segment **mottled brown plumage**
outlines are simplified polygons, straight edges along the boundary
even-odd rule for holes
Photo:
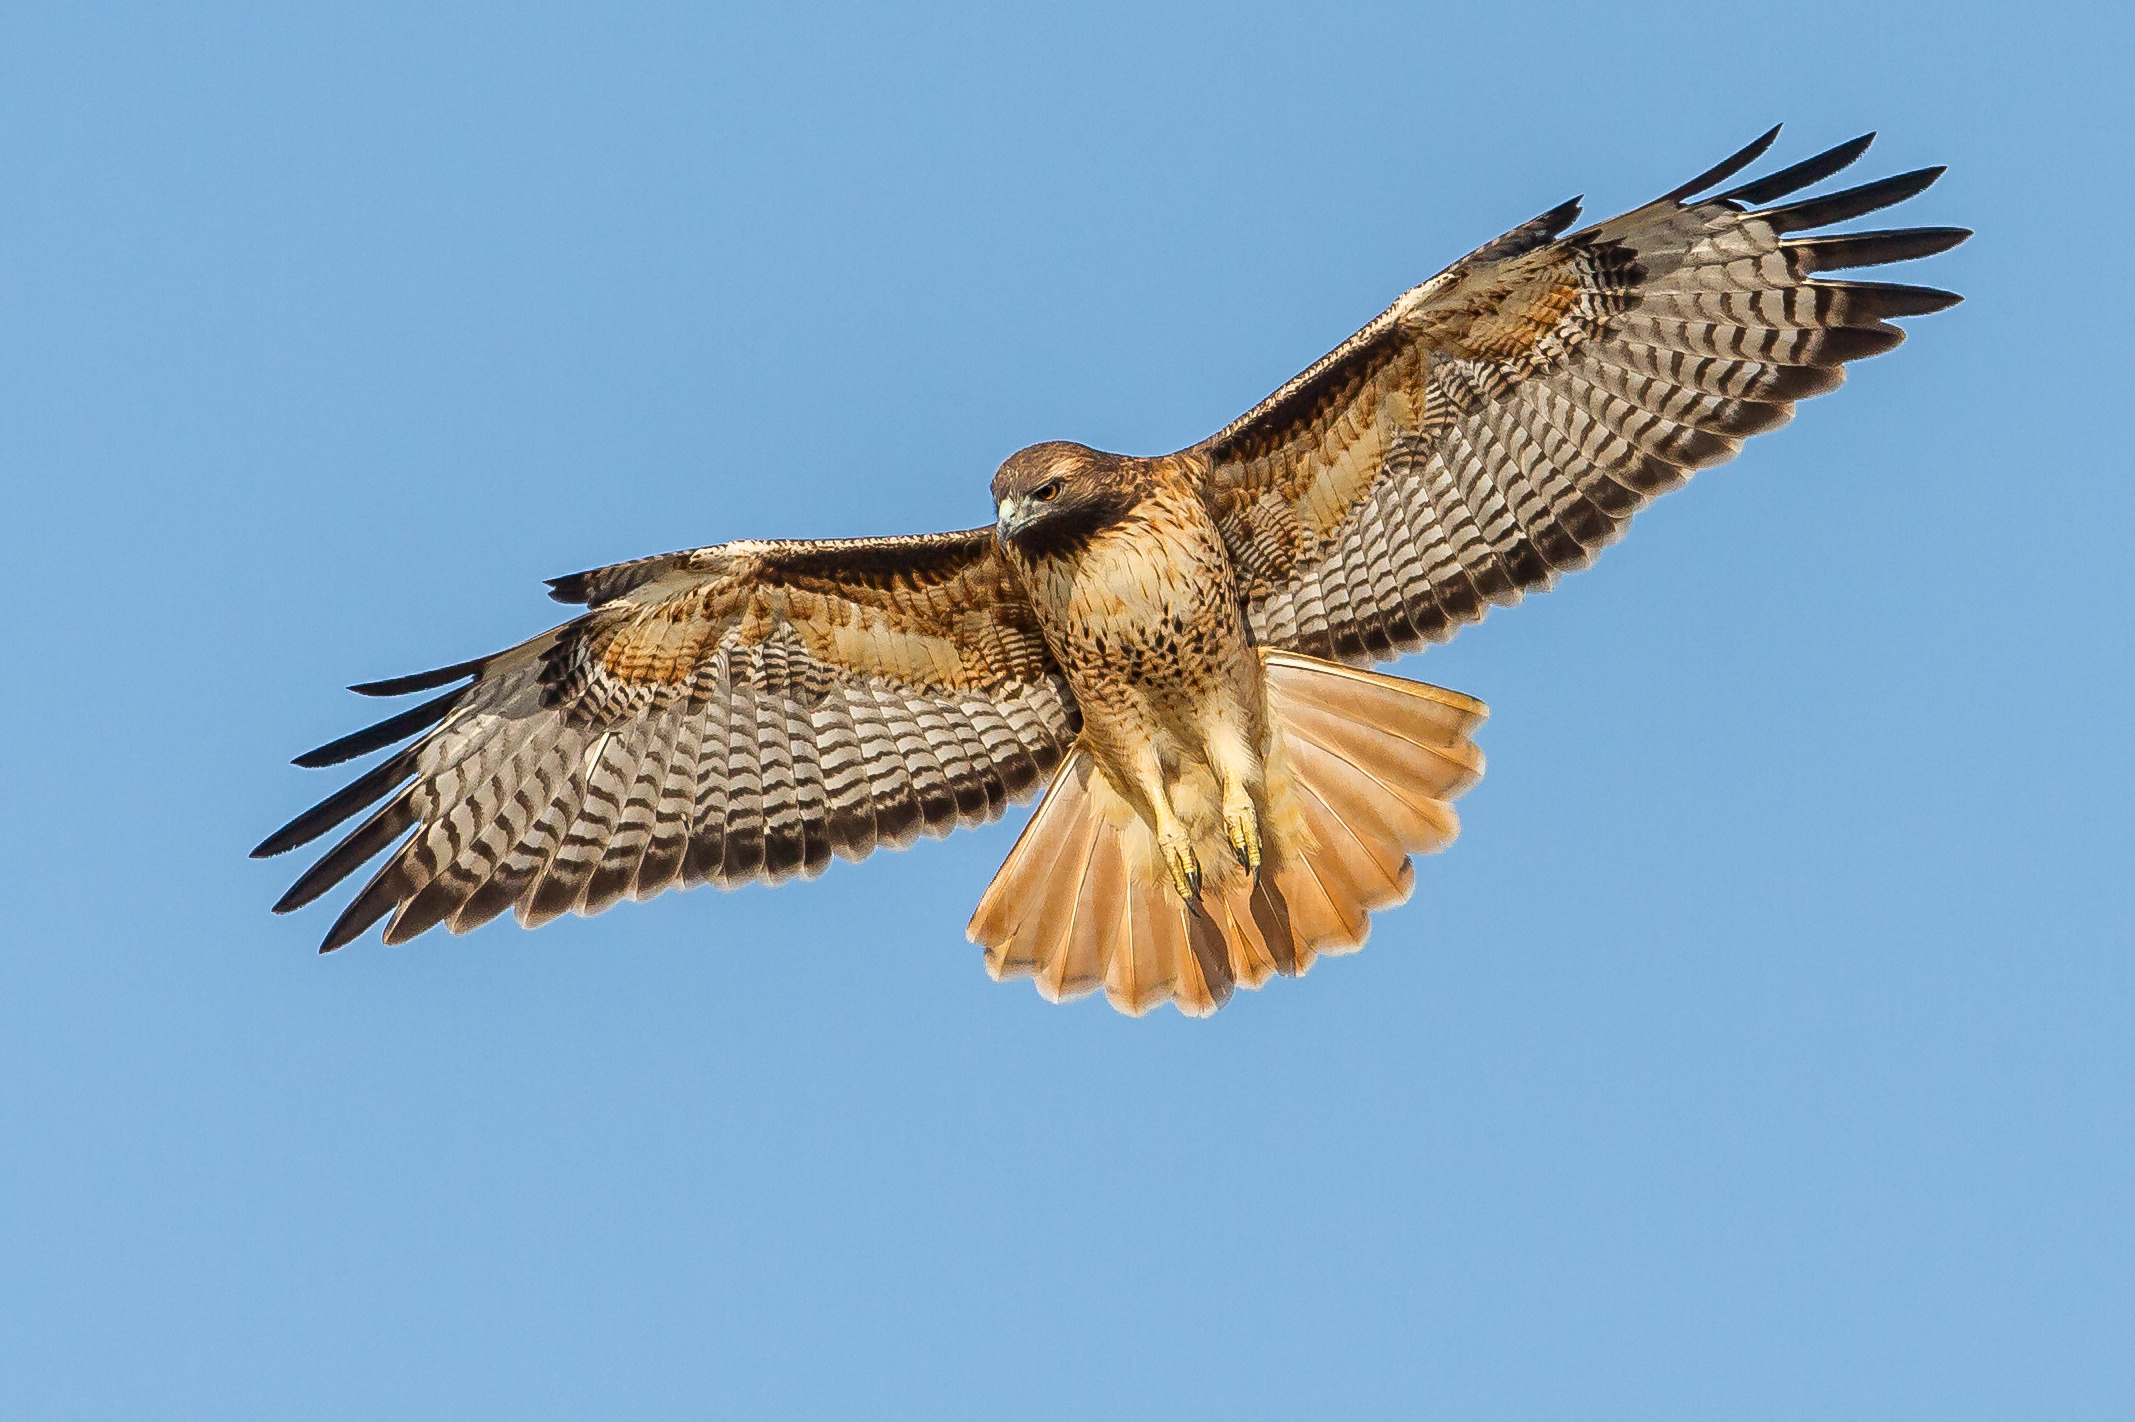
[[[1192,1014],[1363,940],[1369,912],[1407,897],[1413,854],[1439,849],[1458,832],[1450,803],[1482,769],[1469,736],[1485,714],[1470,698],[1352,668],[1422,646],[1590,561],[1646,502],[1790,417],[1794,401],[1839,385],[1843,363],[1898,344],[1890,318],[1936,311],[1958,298],[1926,288],[1816,279],[1815,273],[1933,255],[1970,235],[1956,228],[1791,237],[1902,201],[1938,176],[1936,168],[1785,206],[1765,207],[1857,159],[1865,138],[1712,198],[1696,198],[1760,156],[1777,132],[1648,206],[1565,237],[1577,203],[1542,214],[1424,283],[1227,429],[1186,451],[1144,460],[1057,442],[1020,451],[994,477],[995,524],[963,533],[863,540],[728,543],[559,578],[552,595],[589,610],[520,646],[452,668],[355,688],[379,696],[466,684],[298,759],[328,765],[420,737],[259,846],[277,854],[371,812],[288,891],[277,912],[307,904],[382,851],[389,857],[328,931],[323,949],[345,945],[383,917],[395,943],[442,922],[457,933],[513,908],[527,925],[681,884],[774,881],[997,816],[1011,802],[1052,786],[969,925],[996,976],[1030,975],[1054,999],[1097,989],[1133,1013],[1167,998]]]

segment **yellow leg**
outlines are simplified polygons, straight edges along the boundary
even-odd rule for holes
[[[1152,748],[1136,756],[1132,769],[1134,788],[1149,806],[1155,823],[1156,837],[1174,888],[1183,901],[1198,901],[1202,882],[1202,871],[1192,847],[1190,834],[1172,806],[1164,778],[1161,761]]]
[[[1259,761],[1226,717],[1205,729],[1205,746],[1211,767],[1221,786],[1221,809],[1227,838],[1238,864],[1250,874],[1257,873],[1263,854],[1257,811],[1252,790],[1262,779]]]

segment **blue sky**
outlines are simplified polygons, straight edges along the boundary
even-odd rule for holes
[[[2108,1418],[2135,1409],[2135,965],[2129,950],[2128,281],[2129,22],[2117,8],[1796,7],[1125,7],[1061,13],[654,7],[16,7],[0,17],[0,549],[10,573],[0,948],[0,1365],[19,1416],[44,1418],[1055,1417]],[[554,620],[538,579],[619,558],[742,536],[828,536],[976,525],[996,462],[1044,437],[1154,453],[1209,434],[1447,260],[1574,192],[1600,217],[1666,190],[1781,119],[1780,163],[1877,127],[1861,176],[1952,165],[1897,222],[1974,226],[1977,239],[1910,274],[1970,298],[1641,521],[1594,569],[1399,668],[1489,700],[1489,775],[1464,803],[1466,833],[1358,955],[1239,999],[1213,1022],[1127,1018],[988,982],[961,926],[1022,818],[774,891],[694,892],[550,926],[313,954],[333,910],[266,914],[301,860],[247,861],[251,844],[339,781],[285,763],[375,711],[340,687],[493,651]]]

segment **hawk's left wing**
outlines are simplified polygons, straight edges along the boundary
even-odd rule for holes
[[[1930,256],[1971,235],[1960,228],[1929,228],[1807,238],[1789,235],[1853,218],[1914,196],[1943,171],[1931,168],[1785,207],[1758,207],[1823,179],[1859,157],[1871,135],[1710,199],[1693,199],[1761,156],[1777,129],[1711,171],[1630,214],[1559,239],[1579,213],[1576,200],[1534,219],[1408,292],[1372,323],[1219,434],[1195,448],[1255,633],[1263,643],[1360,664],[1414,650],[1590,561],[1652,496],[1680,486],[1693,471],[1732,458],[1744,438],[1786,422],[1796,400],[1837,387],[1845,362],[1889,350],[1904,337],[1887,319],[1941,310],[1960,298],[1931,288],[1815,279],[1813,273]]]
[[[553,596],[592,610],[513,649],[465,664],[353,689],[371,695],[399,695],[474,679],[434,700],[298,758],[300,766],[332,765],[425,734],[262,843],[254,856],[284,853],[385,802],[295,883],[275,910],[300,908],[408,834],[328,932],[321,951],[343,946],[390,912],[385,940],[399,943],[440,922],[461,932],[514,907],[528,925],[682,885],[818,874],[834,854],[850,859],[993,818],[1040,787],[1074,741],[1080,714],[988,530],[869,540],[734,543],[625,563],[555,581]]]

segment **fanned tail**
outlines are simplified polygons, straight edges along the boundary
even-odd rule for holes
[[[1076,747],[977,907],[968,930],[995,979],[1031,976],[1048,1000],[1066,1001],[1103,988],[1113,1007],[1136,1016],[1167,999],[1189,1016],[1212,1015],[1239,986],[1258,988],[1270,977],[1302,975],[1319,955],[1352,952],[1366,941],[1370,912],[1405,902],[1414,886],[1410,855],[1437,852],[1458,836],[1452,802],[1481,776],[1484,758],[1468,737],[1488,714],[1482,703],[1455,692],[1291,653],[1262,650],[1270,722],[1261,873],[1249,876],[1237,868],[1214,818],[1180,807],[1196,831],[1205,884],[1198,903],[1183,902],[1172,889],[1151,831],[1084,746]]]

